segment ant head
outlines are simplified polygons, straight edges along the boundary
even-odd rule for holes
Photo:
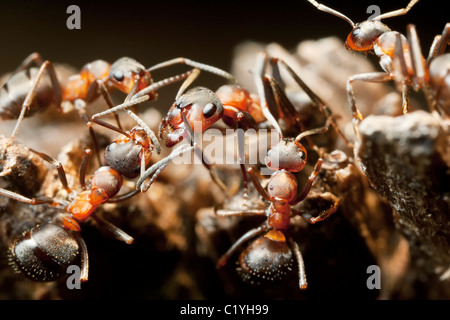
[[[140,174],[143,155],[145,157],[144,162],[146,166],[150,162],[152,151],[154,147],[152,141],[141,127],[136,127],[128,132],[129,136],[121,136],[108,145],[105,151],[105,160],[109,166],[118,171],[120,174],[129,179],[135,178]]]
[[[293,268],[293,255],[291,250],[286,241],[281,241],[273,240],[265,236],[261,236],[249,244],[241,253],[239,259],[240,268],[238,268],[238,273],[245,281],[254,282],[258,282],[264,279],[269,281],[283,279]]]
[[[142,89],[150,84],[152,80],[149,72],[145,68],[142,64],[131,58],[124,57],[119,59],[111,65],[111,68],[109,74],[109,81],[116,87],[123,92],[128,94],[132,91],[135,86],[137,86],[136,92]]]
[[[269,150],[265,158],[265,162],[266,166],[273,170],[277,170],[284,169],[293,172],[298,172],[302,170],[306,164],[307,158],[307,153],[305,148],[298,142],[297,142],[292,138],[282,138],[279,143],[270,149]]]
[[[345,47],[350,50],[361,52],[365,52],[373,50],[374,44],[378,37],[391,30],[387,26],[379,21],[368,20],[361,23],[356,24],[353,29],[349,34],[347,38],[345,43]]]
[[[74,264],[78,258],[79,250],[79,245],[75,237],[61,227],[51,224],[39,226],[25,232],[12,243],[9,254],[10,263],[15,271],[23,274],[27,277],[35,281],[53,281],[65,274],[68,266]]]

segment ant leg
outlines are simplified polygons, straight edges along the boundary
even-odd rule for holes
[[[399,69],[401,74],[401,80],[402,104],[403,114],[407,114],[409,111],[409,93],[408,84],[405,80],[409,78],[408,74],[408,70],[406,64],[406,59],[404,53],[404,49],[401,36],[399,33],[397,33],[395,43],[395,51],[394,60],[396,64],[396,69]],[[423,73],[421,76],[423,82],[425,72],[420,65],[422,56],[420,49],[419,48],[419,52],[412,52],[414,48],[411,48],[410,52],[410,56],[413,63],[413,67],[415,74],[417,71],[416,79],[414,79],[413,84],[414,89],[417,90],[420,83],[420,73],[421,67]],[[415,58],[420,59],[416,61]]]
[[[185,73],[162,80],[154,83],[135,94],[127,101],[121,104],[99,113],[95,114],[90,119],[95,122],[96,119],[116,112],[120,110],[125,109],[148,100],[150,98],[147,94],[153,91],[156,91],[163,87],[176,82],[184,79],[188,77],[194,71],[192,70]]]
[[[132,237],[116,226],[102,218],[96,215],[92,215],[93,218],[100,224],[109,231],[112,232],[115,237],[115,238],[128,244],[132,244],[134,242],[134,238]]]
[[[407,27],[407,37],[410,49],[410,54],[415,76],[417,81],[417,85],[422,88],[426,85],[425,76],[425,67],[422,53],[419,39],[416,30],[415,26],[410,23]],[[402,46],[397,43],[401,43],[401,39],[400,35],[397,35],[396,40],[396,46]]]
[[[190,139],[190,143],[191,145],[194,149],[194,153],[201,159],[202,163],[206,168],[209,172],[212,179],[219,187],[225,194],[228,194],[228,189],[223,182],[224,181],[221,181],[212,168],[211,162],[209,161],[203,153],[196,140],[195,137],[193,130],[188,121],[186,115],[184,111],[186,109],[182,109],[181,115],[187,132],[188,132]]]
[[[140,192],[139,190],[132,190],[122,195],[114,196],[114,197],[107,200],[106,202],[109,203],[117,203],[128,199],[132,197]]]
[[[92,154],[92,152],[89,148],[84,151],[84,155],[80,166],[79,173],[79,182],[82,189],[82,190],[86,190],[86,183],[85,178],[86,174],[86,170],[88,162]]]
[[[288,237],[288,241],[292,251],[293,251],[298,266],[299,280],[299,286],[301,290],[303,290],[307,289],[307,281],[305,267],[303,257],[301,253],[300,249],[297,243],[290,237]]]
[[[100,93],[103,97],[109,109],[112,109],[114,106],[111,96],[108,91],[104,83],[100,79],[96,79],[89,87],[86,96],[85,101],[89,103],[96,99]],[[120,123],[118,115],[114,112],[113,114],[117,123],[117,126],[121,129],[123,128],[122,127]]]
[[[381,83],[393,80],[394,76],[390,73],[380,72],[372,72],[368,73],[357,74],[352,76],[347,80],[347,93],[348,99],[351,109],[353,120],[353,125],[354,131],[357,137],[357,140],[360,141],[360,136],[358,126],[360,121],[363,120],[363,117],[356,105],[355,97],[352,85],[353,82],[358,81],[370,82]]]
[[[121,134],[129,137],[129,135],[121,128],[108,123],[102,120],[99,120],[100,117],[110,113],[111,109],[114,112],[120,110],[124,108],[127,113],[146,133],[150,138],[155,146],[158,154],[161,152],[161,149],[159,141],[153,131],[149,128],[147,124],[134,113],[130,110],[128,108],[146,101],[150,98],[146,95],[126,102],[118,106],[112,108],[103,112],[95,114],[91,117],[91,121],[97,124],[117,132]],[[87,125],[90,126],[90,124]]]
[[[85,123],[88,128],[89,132],[94,148],[95,152],[95,153],[100,167],[101,165],[102,167],[102,163],[100,155],[100,150],[99,146],[94,130],[92,126],[88,115],[87,114],[85,101],[81,100],[82,99],[77,99],[76,101],[75,99],[75,104],[81,118]]]
[[[305,217],[301,212],[300,214],[303,218],[306,221],[311,224],[315,224],[316,223],[324,220],[330,216],[337,211],[340,201],[340,199],[337,199],[335,196],[335,201],[334,203],[330,208],[326,209],[319,213],[319,215],[315,217]]]
[[[269,122],[277,131],[282,138],[283,136],[282,131],[278,123],[274,117],[271,111],[268,102],[269,98],[270,99],[268,95],[268,91],[265,84],[265,80],[264,73],[266,69],[268,61],[268,56],[266,52],[261,52],[257,58],[257,71],[254,76],[255,80],[256,89],[260,100],[261,109],[264,115]]]
[[[296,131],[304,132],[306,130],[301,120],[300,115],[292,104],[287,97],[284,91],[277,81],[272,77],[266,76],[269,82],[277,104],[281,111],[285,119],[290,120],[294,120]],[[316,147],[310,137],[307,137],[307,141],[311,148]],[[279,67],[275,67],[276,70],[279,70]]]
[[[87,248],[86,244],[82,237],[77,232],[76,234],[76,238],[78,242],[80,247],[81,259],[81,263],[80,282],[84,282],[88,281],[89,265],[88,251]]]
[[[53,91],[53,95],[57,106],[60,107],[62,99],[61,90],[59,82],[54,68],[51,62],[47,60],[41,66],[31,88],[26,97],[21,107],[21,112],[17,120],[16,124],[10,137],[8,143],[7,141],[6,148],[11,143],[16,135],[23,120],[26,112],[30,107],[36,95],[39,84],[43,77],[45,70],[49,74]]]
[[[270,201],[270,197],[266,190],[263,188],[254,169],[251,167],[250,166],[247,170],[250,176],[252,182],[259,194],[266,200]]]
[[[308,181],[306,185],[305,186],[304,191],[293,199],[289,204],[294,205],[305,199],[309,192],[314,181],[320,170],[323,160],[319,158],[313,170],[308,179]]]
[[[249,216],[254,216],[259,215],[257,216],[266,215],[265,210],[261,209],[255,209],[235,210],[221,209],[216,211],[216,215],[222,217],[232,217],[236,216],[240,217]]]
[[[41,67],[44,62],[43,58],[42,57],[39,53],[35,52],[34,52],[24,59],[21,63],[16,69],[13,73],[16,73],[21,71],[27,69],[34,63],[39,67]]]
[[[328,118],[326,123],[325,126],[313,129],[308,130],[301,133],[296,137],[294,141],[297,146],[301,147],[300,142],[300,140],[306,137],[307,139],[311,135],[319,134],[323,134],[327,132],[329,129],[331,118]],[[323,153],[317,145],[313,142],[309,140],[310,145],[312,149],[316,151],[320,156],[323,156]]]
[[[248,113],[243,111],[239,111],[233,107],[228,106],[224,106],[224,109],[232,108],[235,113],[236,119],[236,132],[238,143],[238,149],[239,163],[241,171],[243,178],[243,196],[246,202],[248,199],[248,179],[246,166],[245,159],[245,131],[251,129],[256,130],[256,123],[252,116]]]
[[[175,149],[166,157],[159,161],[154,164],[149,168],[141,175],[136,183],[136,189],[139,190],[139,189],[143,192],[147,191],[151,185],[161,173],[166,166],[170,163],[170,161],[184,153],[192,150],[198,147],[198,145],[192,146],[182,145]],[[144,181],[151,176],[151,178],[148,183],[144,186]]]
[[[59,178],[63,186],[63,188],[68,192],[66,193],[71,193],[71,189],[68,185],[66,174],[62,164],[60,162],[44,153],[39,152],[34,150],[30,148],[29,150],[34,153],[36,154],[44,160],[48,162],[54,166],[57,169]]]
[[[131,111],[128,108],[141,103],[148,100],[150,96],[146,95],[147,96],[140,97],[126,102],[118,106],[112,108],[103,112],[95,114],[91,117],[91,121],[97,124],[124,135],[129,136],[127,133],[120,128],[110,124],[102,120],[97,119],[106,114],[113,112],[124,109],[131,118],[136,121],[139,126],[145,131],[152,141],[155,147],[158,154],[161,152],[161,149],[159,141],[153,131],[149,128],[147,124],[135,114]]]
[[[447,23],[445,26],[443,31],[441,35],[437,35],[434,40],[432,45],[430,48],[429,54],[427,60],[427,64],[428,66],[431,61],[431,60],[437,56],[441,55],[445,53],[445,50],[450,41],[450,23]]]
[[[59,203],[54,202],[54,200],[50,198],[44,196],[44,197],[29,198],[16,193],[2,188],[0,188],[0,195],[2,195],[14,200],[32,205],[48,204],[52,205],[56,205]]]
[[[349,148],[353,148],[353,146],[348,140],[339,128],[332,112],[324,101],[309,88],[308,86],[297,74],[284,60],[276,58],[272,58],[273,61],[280,63],[283,67],[290,75],[294,80],[301,88],[310,98],[315,105],[327,118],[331,119],[331,123],[337,133],[342,139]]]
[[[219,76],[234,82],[237,83],[237,79],[229,73],[216,67],[202,63],[197,62],[186,58],[181,57],[179,58],[175,58],[155,65],[146,70],[150,71],[149,72],[177,64],[185,64],[192,67],[211,73]]]
[[[237,249],[243,244],[250,239],[255,237],[259,235],[267,230],[267,227],[263,226],[261,226],[250,230],[243,235],[224,253],[219,259],[217,263],[217,267],[222,267],[226,265],[228,261]]]

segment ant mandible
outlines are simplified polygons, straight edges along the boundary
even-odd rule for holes
[[[118,195],[123,183],[123,178],[120,172],[109,166],[103,166],[96,170],[89,180],[85,180],[88,161],[92,153],[90,149],[86,149],[79,171],[79,180],[81,188],[79,192],[72,190],[68,185],[66,174],[61,163],[47,155],[31,149],[29,150],[53,165],[57,170],[59,179],[68,196],[69,201],[60,201],[46,197],[37,197],[29,198],[14,192],[0,188],[0,194],[14,200],[33,205],[45,204],[59,209],[62,215],[62,224],[44,224],[26,231],[13,242],[10,249],[10,259],[13,267],[35,281],[53,281],[65,273],[68,265],[73,264],[80,252],[82,260],[80,276],[81,282],[88,281],[88,255],[86,245],[79,234],[81,230],[80,224],[90,217],[94,218],[98,223],[113,233],[116,238],[128,244],[132,244],[134,239],[123,231],[102,218],[94,214],[99,205],[106,202],[117,202],[128,198],[131,194],[122,196]]]

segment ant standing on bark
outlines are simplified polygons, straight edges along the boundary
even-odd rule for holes
[[[218,260],[217,267],[223,267],[239,248],[254,238],[240,254],[238,271],[242,278],[247,281],[276,280],[284,277],[292,268],[295,259],[299,275],[299,287],[302,291],[307,288],[307,282],[304,261],[299,247],[289,234],[290,220],[292,216],[300,215],[309,223],[313,224],[327,218],[337,210],[340,200],[333,196],[334,204],[314,217],[309,216],[297,211],[292,207],[306,198],[321,168],[324,152],[308,139],[309,146],[318,153],[319,157],[302,191],[299,193],[297,177],[293,174],[303,170],[307,162],[307,150],[300,141],[312,135],[326,133],[331,125],[339,132],[331,112],[318,96],[312,92],[309,88],[284,61],[269,57],[263,52],[260,57],[264,61],[270,61],[276,69],[280,63],[308,95],[322,113],[326,113],[327,119],[325,126],[318,128],[304,131],[294,137],[286,136],[281,136],[280,142],[269,150],[265,159],[265,165],[273,171],[266,188],[261,184],[259,175],[253,167],[247,169],[255,189],[266,202],[266,207],[262,209],[235,210],[223,209],[216,210],[216,214],[221,217],[262,215],[266,217],[265,222],[260,226],[250,230],[240,237]],[[268,88],[271,92],[277,107],[270,110],[278,110],[290,119],[290,124],[298,129],[303,128],[299,114],[291,104],[281,89],[282,85],[272,77],[267,75],[263,77],[261,72],[259,76],[259,90],[264,92],[264,97],[271,97],[266,93]]]
[[[81,272],[81,281],[88,281],[88,259],[87,248],[79,233],[81,229],[80,224],[92,216],[100,225],[113,233],[116,238],[128,244],[133,244],[133,238],[120,229],[95,214],[96,209],[104,202],[117,202],[128,198],[132,195],[116,196],[122,187],[123,181],[122,173],[109,166],[103,166],[96,170],[87,182],[85,178],[88,161],[92,153],[90,149],[86,149],[79,171],[79,179],[81,191],[72,190],[68,185],[65,171],[61,163],[47,155],[31,149],[29,150],[54,166],[57,170],[59,179],[67,194],[67,200],[58,200],[46,197],[37,197],[29,198],[8,190],[0,188],[0,195],[31,205],[47,205],[58,208],[62,214],[54,218],[62,222],[57,224],[44,224],[27,231],[14,241],[10,249],[10,258],[13,268],[36,281],[51,281],[56,279],[66,272],[67,267],[75,262],[80,252],[82,261]]]
[[[428,59],[423,58],[418,37],[414,25],[408,25],[408,38],[398,32],[392,30],[380,20],[405,14],[420,0],[411,0],[405,8],[370,17],[368,20],[356,24],[343,14],[313,0],[307,0],[319,10],[332,14],[348,22],[353,28],[346,40],[345,45],[347,49],[363,53],[374,52],[380,59],[380,65],[384,71],[358,74],[350,77],[347,82],[347,94],[353,118],[355,134],[359,135],[357,126],[363,117],[356,105],[352,84],[356,81],[373,82],[381,83],[394,80],[397,86],[402,93],[403,105],[403,114],[407,113],[409,109],[409,86],[416,90],[422,89],[432,112],[435,108],[442,114],[449,114],[449,88],[447,79],[450,75],[449,59],[447,55],[434,59],[437,55],[442,55],[449,40],[449,23],[445,26],[442,36],[437,36],[431,47]]]

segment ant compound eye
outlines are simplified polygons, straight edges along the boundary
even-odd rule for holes
[[[361,28],[359,27],[355,28],[354,28],[350,34],[348,36],[345,44],[347,49],[350,50],[360,50],[361,42],[362,39],[361,39],[359,35],[361,32]]]
[[[208,103],[203,109],[203,115],[208,118],[214,115],[217,109],[216,105],[212,103]]]
[[[124,77],[124,75],[122,71],[115,71],[113,75],[113,76],[115,79],[116,80],[120,82],[123,81]]]

